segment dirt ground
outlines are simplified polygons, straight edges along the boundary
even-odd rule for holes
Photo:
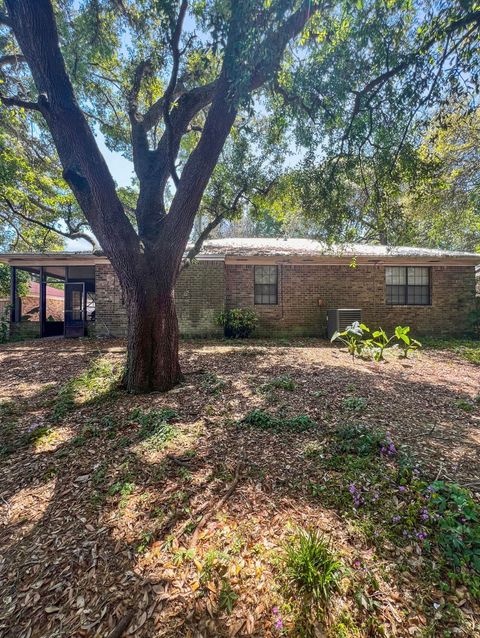
[[[331,537],[344,562],[354,571],[360,563],[364,572],[354,575],[365,587],[364,616],[376,619],[341,632],[319,627],[317,636],[479,636],[479,607],[462,589],[448,602],[440,589],[425,590],[425,582],[415,577],[424,567],[415,547],[407,559],[396,550],[381,554],[359,535],[342,515],[307,492],[313,469],[304,454],[309,447],[328,448],[333,430],[350,418],[390,432],[397,446],[405,446],[428,479],[448,479],[469,487],[480,498],[480,406],[475,400],[480,393],[480,368],[446,351],[426,350],[405,361],[394,357],[385,364],[351,360],[344,351],[317,340],[297,340],[290,343],[259,341],[241,343],[190,341],[181,345],[181,361],[186,380],[170,393],[136,397],[115,390],[79,403],[54,420],[52,414],[60,389],[102,357],[118,368],[123,364],[124,344],[118,341],[50,339],[0,346],[0,434],[8,451],[0,460],[0,637],[134,637],[291,636],[288,621],[280,630],[273,609],[281,603],[275,556],[288,531],[297,525],[313,526]],[[138,428],[128,416],[136,407],[143,411],[170,408],[177,413],[175,437],[163,446],[152,446],[135,438]],[[257,408],[285,416],[308,415],[318,425],[304,432],[274,432],[237,426],[245,414]],[[235,592],[234,605],[219,607],[219,579],[207,572],[213,563],[227,574]],[[444,627],[438,608],[449,602],[461,608],[462,620]],[[295,389],[258,390],[279,376],[293,381]],[[358,416],[346,412],[345,398],[363,398],[364,408]],[[353,603],[346,592],[335,600],[336,609],[350,610]],[[43,434],[34,440],[28,437],[37,430]],[[196,532],[191,520],[202,521]]]

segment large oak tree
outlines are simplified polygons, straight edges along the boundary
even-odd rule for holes
[[[181,378],[178,356],[178,331],[173,290],[201,200],[237,117],[272,108],[286,113],[283,132],[288,132],[290,115],[300,121],[297,138],[309,148],[334,149],[337,158],[350,154],[349,139],[361,140],[373,125],[376,105],[415,110],[415,105],[442,96],[437,87],[447,64],[454,69],[475,59],[469,43],[478,33],[480,13],[471,2],[447,5],[427,3],[414,9],[409,1],[334,3],[324,0],[141,0],[4,0],[5,11],[0,15],[2,28],[0,68],[6,89],[0,97],[3,105],[28,113],[30,126],[41,141],[47,134],[58,155],[64,179],[73,194],[77,207],[114,267],[123,289],[128,317],[128,352],[126,384],[130,391],[168,390]],[[139,193],[133,211],[119,193],[94,136],[96,126],[101,129],[111,147],[133,159]],[[72,229],[83,233],[82,219],[75,217]]]

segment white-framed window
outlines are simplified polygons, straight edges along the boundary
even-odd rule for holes
[[[276,265],[272,266],[254,266],[254,301],[255,305],[274,305],[278,304],[278,268]]]

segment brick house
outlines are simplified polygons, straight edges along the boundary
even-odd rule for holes
[[[337,316],[345,322],[357,316],[368,325],[390,330],[397,325],[410,325],[415,334],[465,335],[471,331],[469,316],[475,305],[475,268],[480,262],[480,254],[427,249],[365,245],[326,245],[313,240],[256,238],[208,240],[195,262],[181,273],[175,291],[180,330],[186,336],[220,335],[221,331],[214,319],[223,308],[251,307],[259,317],[258,335],[279,335],[327,336],[327,324]],[[126,332],[126,313],[118,280],[107,258],[103,255],[90,253],[52,253],[43,255],[11,254],[0,255],[0,261],[11,265],[13,275],[12,300],[15,296],[15,269],[24,269],[36,275],[40,282],[40,317],[38,322],[29,321],[27,327],[13,306],[11,328],[12,333],[39,336],[59,334],[78,336],[88,332],[101,336],[124,336]],[[46,322],[46,287],[50,281],[63,281],[65,289],[64,322]]]

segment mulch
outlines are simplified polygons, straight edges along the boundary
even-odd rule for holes
[[[315,526],[332,538],[345,563],[365,565],[365,590],[389,636],[419,636],[426,625],[425,604],[442,604],[442,592],[425,592],[412,574],[422,569],[422,557],[415,552],[408,558],[410,570],[399,572],[394,557],[380,556],[363,543],[336,512],[305,496],[309,468],[303,457],[308,445],[328,446],[337,426],[353,419],[390,432],[396,445],[405,446],[426,476],[456,481],[471,488],[480,499],[480,405],[474,401],[480,392],[480,368],[446,351],[424,351],[405,361],[393,357],[383,364],[359,360],[353,363],[345,352],[317,340],[298,340],[288,344],[258,340],[241,343],[190,341],[180,347],[184,382],[169,393],[135,396],[119,393],[78,407],[57,424],[50,425],[49,414],[60,386],[86,369],[100,355],[122,366],[125,343],[113,340],[50,340],[9,344],[0,348],[0,402],[15,401],[14,413],[1,413],[0,438],[20,438],[39,425],[49,425],[49,431],[39,444],[22,446],[0,461],[0,637],[136,637],[279,636],[272,609],[281,602],[274,557],[294,526]],[[146,410],[168,407],[176,410],[178,436],[162,450],[137,441],[127,415],[136,407]],[[239,421],[252,409],[263,409],[286,418],[305,413],[318,424],[314,431],[277,433],[238,426]],[[471,628],[480,622],[479,609],[461,588],[452,602],[460,605],[471,629],[458,628],[457,635],[473,636]],[[219,606],[219,588],[223,577],[230,579],[237,596],[231,614]],[[114,438],[103,431],[78,439],[85,428],[112,417],[121,424]],[[295,382],[295,390],[258,391],[265,384],[278,376],[287,376]],[[364,397],[365,409],[358,415],[346,411],[345,397]],[[216,550],[221,572],[208,574],[208,553]],[[340,592],[334,605],[348,610],[351,602]],[[477,406],[471,411],[462,410],[462,400]],[[202,522],[194,533],[191,521]],[[195,559],[181,559],[188,550]],[[221,552],[229,554],[223,565]]]

